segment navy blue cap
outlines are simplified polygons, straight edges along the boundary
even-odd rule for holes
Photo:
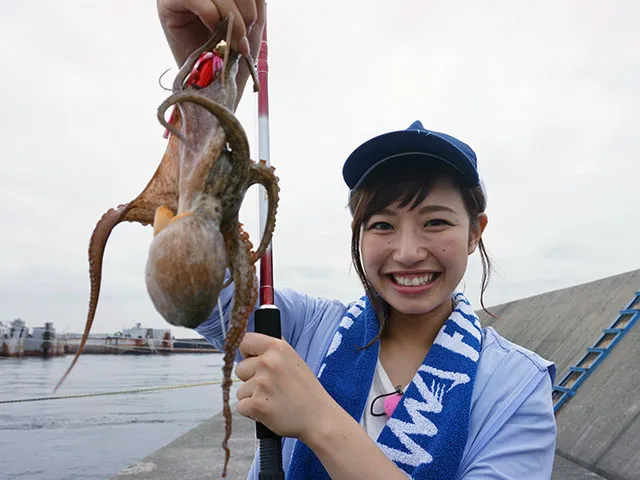
[[[389,132],[373,138],[364,143],[351,153],[343,167],[343,178],[351,191],[357,188],[374,168],[385,162],[405,157],[421,155],[428,161],[444,162],[459,172],[466,181],[475,186],[480,184],[477,168],[477,160],[475,152],[465,143],[449,135],[425,129],[420,121],[415,121],[405,130]]]

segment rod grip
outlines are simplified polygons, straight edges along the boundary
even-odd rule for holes
[[[285,480],[284,472],[282,466],[282,442],[281,437],[273,432],[261,423],[256,422],[256,437],[258,438],[260,446],[260,465],[259,480]],[[273,305],[262,305],[254,312],[255,332],[271,336],[277,338],[281,338],[280,311]]]

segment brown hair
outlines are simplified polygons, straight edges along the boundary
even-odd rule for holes
[[[383,334],[386,322],[385,303],[377,294],[365,274],[360,253],[361,227],[371,216],[395,202],[402,208],[410,204],[412,210],[420,205],[440,177],[446,175],[452,178],[454,184],[460,191],[472,227],[476,226],[478,214],[485,212],[487,202],[485,193],[482,186],[467,186],[457,171],[445,164],[428,164],[421,158],[408,158],[400,162],[396,161],[383,164],[375,168],[367,177],[359,188],[352,193],[349,202],[349,207],[353,215],[351,227],[352,231],[351,250],[352,262],[369,299],[375,309],[380,322],[380,330],[377,336],[370,344],[376,340]],[[482,277],[480,302],[483,310],[493,317],[484,304],[484,294],[489,282],[492,267],[490,259],[481,237],[478,246],[480,254],[483,272]]]

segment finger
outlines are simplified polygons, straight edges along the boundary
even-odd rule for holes
[[[241,16],[248,32],[251,27],[258,19],[258,8],[256,4],[256,0],[236,0],[236,5]],[[258,0],[259,3],[262,0]]]
[[[236,408],[239,413],[255,421],[262,421],[268,418],[270,409],[268,398],[260,395],[259,386],[249,381],[247,389],[244,393],[245,395],[236,402]]]
[[[208,17],[203,17],[198,14],[202,21],[209,28],[214,31],[219,20],[228,18],[229,14],[233,14],[233,20],[231,36],[231,48],[243,55],[249,53],[248,39],[246,39],[247,29],[246,25],[241,13],[236,4],[233,0],[215,0],[215,4],[210,0],[192,0],[199,5],[204,2],[214,6],[217,12],[217,18],[212,15],[210,21]],[[212,10],[211,7],[206,8],[202,7],[206,14],[210,14]]]
[[[257,366],[258,361],[257,357],[248,357],[238,363],[235,370],[236,375],[241,381],[245,382],[252,378],[255,374]]]
[[[241,385],[237,390],[236,394],[238,401],[242,400],[246,398],[251,398],[254,394],[256,390],[256,384],[253,382],[246,382]]]
[[[260,421],[256,418],[255,413],[252,408],[252,398],[245,398],[235,403],[237,413],[246,417],[254,421]]]
[[[256,23],[258,23],[262,25],[264,25],[265,21],[266,9],[266,4],[265,0],[257,0],[256,2],[257,18]]]
[[[209,30],[214,31],[219,21],[224,18],[223,14],[218,9],[216,4],[210,0],[190,0],[184,3],[186,8],[198,16],[204,25],[206,25]]]
[[[239,346],[240,353],[245,358],[261,355],[269,348],[281,340],[263,334],[252,332],[247,332]]]
[[[254,58],[257,56],[262,38],[262,34],[265,23],[265,4],[264,0],[257,0],[256,8],[257,16],[256,21],[249,28],[248,40],[249,40],[251,54]]]

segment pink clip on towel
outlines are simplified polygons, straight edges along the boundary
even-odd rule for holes
[[[384,410],[387,416],[391,417],[402,397],[402,394],[398,393],[393,394],[385,398],[384,403]]]

